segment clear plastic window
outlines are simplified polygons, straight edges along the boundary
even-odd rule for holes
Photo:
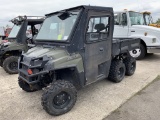
[[[109,33],[109,28],[108,30],[109,26],[109,23],[108,25],[109,21],[109,17],[93,17],[91,18],[90,19],[88,24],[88,28],[86,36],[87,41],[91,41],[102,40],[106,40]]]
[[[19,31],[21,27],[21,25],[14,25],[8,37],[9,38],[16,38]]]
[[[59,13],[55,15],[49,17],[45,19],[45,20],[36,38],[38,40],[50,40],[54,41],[54,40],[58,41],[56,40],[66,41],[70,35],[71,32],[77,18],[79,14],[79,10],[78,12],[68,12],[69,14],[69,16],[64,19],[59,17],[64,13]]]

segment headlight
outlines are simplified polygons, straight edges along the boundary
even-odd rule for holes
[[[152,43],[156,43],[156,38],[152,38]]]
[[[40,59],[37,59],[33,61],[33,65],[36,66],[42,64],[43,60],[42,62],[42,59],[38,58]]]

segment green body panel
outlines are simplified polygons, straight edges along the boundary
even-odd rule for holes
[[[15,50],[25,51],[26,52],[28,48],[27,45],[22,44],[15,42],[10,42],[10,43],[7,47],[3,48],[6,52],[9,51],[17,51]]]
[[[29,50],[28,51],[25,55],[30,58],[34,58],[35,56],[35,58],[42,57],[45,55],[50,58],[49,62],[47,64],[50,68],[59,69],[63,69],[71,67],[76,67],[76,69],[77,69],[79,73],[84,71],[84,68],[82,58],[80,54],[74,54],[70,55],[66,50],[67,49],[59,48],[43,48],[42,46],[38,46],[36,47],[35,47]]]

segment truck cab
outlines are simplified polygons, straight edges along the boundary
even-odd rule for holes
[[[114,22],[114,27],[115,25],[114,32],[114,37],[124,37],[128,38],[132,37],[136,37],[141,39],[141,42],[140,49],[137,49],[130,51],[130,54],[134,57],[138,59],[143,59],[147,53],[159,53],[160,51],[160,29],[150,26],[145,25],[145,20],[144,22],[143,14],[138,12],[125,10],[124,11],[114,12],[115,19]]]

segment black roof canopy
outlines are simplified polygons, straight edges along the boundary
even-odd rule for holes
[[[69,11],[77,9],[81,9],[82,7],[82,9],[93,10],[99,10],[103,11],[101,10],[107,11],[111,11],[112,13],[113,9],[112,7],[108,7],[96,6],[91,6],[87,5],[89,6],[85,5],[81,5],[81,6],[74,7],[62,10],[50,13],[45,15],[45,16],[49,16],[55,14],[66,11]]]
[[[45,20],[43,19],[27,19],[28,23],[28,25],[31,25],[40,24]]]

